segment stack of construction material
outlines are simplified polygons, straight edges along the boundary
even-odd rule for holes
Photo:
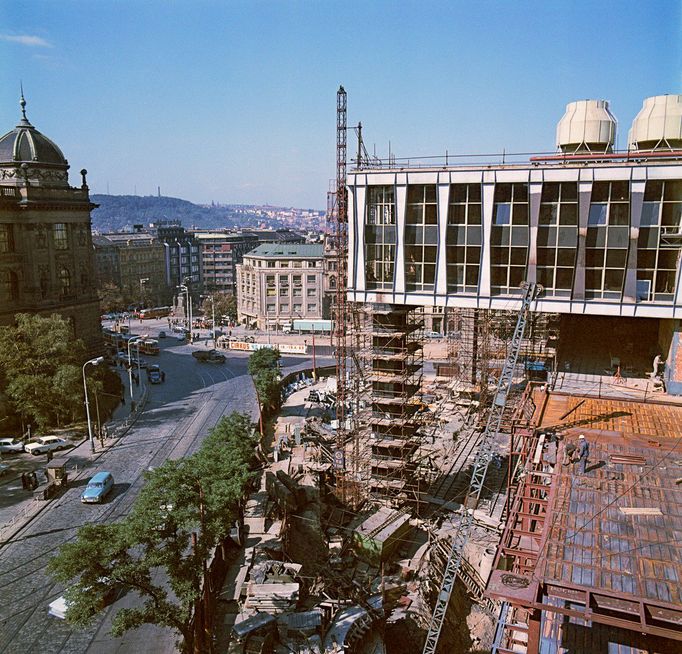
[[[273,614],[281,613],[293,610],[299,598],[299,583],[267,583],[261,584],[249,583],[247,587],[247,596],[245,604],[245,608]]]

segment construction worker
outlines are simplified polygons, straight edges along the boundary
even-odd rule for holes
[[[575,452],[577,448],[576,445],[570,442],[566,442],[564,449],[562,464],[565,466],[571,464],[573,461],[573,457]]]
[[[589,444],[584,435],[580,434],[578,438],[578,470],[580,474],[585,474],[589,456]]]

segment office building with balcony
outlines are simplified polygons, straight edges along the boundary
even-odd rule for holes
[[[22,95],[21,102],[22,117],[15,128],[0,138],[0,325],[12,325],[16,313],[28,313],[46,315],[56,313],[71,322],[76,337],[81,338],[92,353],[101,349],[100,311],[97,294],[91,233],[91,210],[97,206],[90,201],[85,169],[81,171],[81,187],[70,187],[68,175],[69,165],[59,147],[35,128],[26,117],[26,103]]]
[[[297,319],[322,319],[324,249],[322,244],[262,244],[244,256],[242,264],[237,266],[238,314],[239,321],[253,328],[278,330],[290,325]]]

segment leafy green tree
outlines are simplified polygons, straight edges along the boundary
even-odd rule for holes
[[[104,313],[107,313],[124,310],[130,303],[120,288],[111,282],[104,282],[98,290],[99,299],[101,308]]]
[[[181,652],[192,652],[194,647],[193,619],[195,607],[201,596],[204,563],[212,549],[228,535],[253,473],[249,470],[253,459],[255,441],[249,417],[234,413],[219,422],[211,431],[195,454],[180,460],[170,460],[145,475],[147,480],[128,517],[113,525],[89,525],[80,529],[75,541],[65,544],[49,565],[51,573],[62,582],[73,584],[67,592],[68,601],[67,620],[78,626],[86,626],[102,608],[105,598],[118,587],[137,593],[142,601],[140,605],[119,610],[112,622],[112,634],[118,635],[148,622],[173,629],[181,636]]]
[[[262,348],[255,351],[250,355],[248,362],[248,372],[253,376],[264,370],[270,370],[277,369],[281,355],[278,349],[274,348]]]
[[[274,411],[279,407],[281,400],[279,365],[279,361],[281,357],[279,350],[270,348],[261,348],[250,355],[248,363],[248,370],[253,380],[261,410],[266,415]]]
[[[222,316],[227,316],[231,320],[236,321],[237,317],[237,301],[235,295],[224,293],[212,293],[211,297],[215,303],[215,310],[216,322],[218,322]],[[213,309],[211,299],[207,298],[202,302],[202,311],[205,316],[211,316]]]
[[[15,410],[40,428],[45,429],[82,415],[83,393],[80,368],[86,356],[83,342],[75,338],[69,323],[56,314],[49,317],[27,314],[16,314],[16,326],[0,327],[0,369],[5,385],[5,393],[10,399]]]

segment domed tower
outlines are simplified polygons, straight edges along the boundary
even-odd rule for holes
[[[70,187],[68,176],[69,164],[59,147],[31,124],[26,115],[26,102],[22,93],[20,102],[21,118],[15,128],[0,137],[0,325],[12,324],[16,313],[60,314],[72,323],[76,336],[83,339],[91,352],[99,351],[101,344],[100,313],[96,289],[90,211],[97,206],[90,202],[85,170],[81,170],[82,182],[80,187]]]

